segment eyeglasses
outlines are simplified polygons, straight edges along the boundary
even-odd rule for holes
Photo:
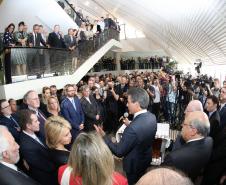
[[[2,110],[7,108],[11,106],[9,105],[0,109],[2,109]]]
[[[182,125],[184,126],[188,126],[192,128],[193,128],[192,125],[183,123]]]

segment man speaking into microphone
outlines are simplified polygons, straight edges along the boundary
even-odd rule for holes
[[[147,93],[144,89],[138,88],[131,88],[128,92],[128,101],[127,105],[128,107],[129,113],[134,115],[133,119],[130,123],[126,128],[119,143],[113,143],[110,138],[106,136],[104,131],[99,127],[95,126],[96,130],[103,136],[106,143],[114,155],[118,157],[123,157],[123,169],[126,173],[127,178],[130,185],[132,185],[136,183],[142,175],[144,175],[146,170],[150,165],[152,158],[151,154],[152,150],[152,144],[154,140],[157,128],[156,118],[153,114],[147,111],[147,108],[149,104],[149,97]]]

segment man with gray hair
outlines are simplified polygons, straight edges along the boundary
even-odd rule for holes
[[[188,175],[191,179],[195,180],[196,178],[209,161],[212,150],[213,142],[212,138],[207,137],[209,132],[210,126],[209,120],[207,115],[203,112],[199,111],[189,113],[186,117],[182,125],[182,130],[181,134],[186,143],[176,150],[168,154],[165,159],[164,165],[173,166],[181,170]]]
[[[6,127],[4,126],[0,126],[0,142],[1,140],[0,149],[0,173],[1,185],[38,185],[38,183],[37,183],[22,172],[18,170],[17,166],[15,165],[19,160],[20,159],[19,152],[19,146],[15,141],[13,137]]]
[[[128,107],[129,113],[134,115],[132,122],[127,126],[122,135],[122,137],[119,143],[112,143],[111,139],[105,136],[104,139],[106,143],[114,155],[118,157],[123,157],[123,168],[126,173],[129,185],[132,185],[136,183],[150,165],[152,158],[151,154],[152,152],[152,144],[154,140],[157,128],[156,117],[151,113],[146,110],[149,104],[149,96],[145,90],[141,88],[131,88],[128,92],[128,101],[127,105]],[[97,132],[99,132],[103,136],[105,135],[104,131],[100,127],[96,127]]]
[[[190,113],[195,111],[199,111],[203,112],[203,108],[202,103],[198,100],[194,100],[190,101],[186,108],[184,112],[185,116],[185,117],[189,115]],[[172,151],[173,149],[173,151],[179,148],[184,144],[185,144],[185,142],[182,136],[180,135],[182,134],[179,134],[176,139],[173,145]]]
[[[152,169],[147,173],[138,181],[137,185],[193,185],[193,184],[189,178],[185,176],[182,172],[175,169],[173,169],[169,167],[158,167],[160,168],[156,168]]]

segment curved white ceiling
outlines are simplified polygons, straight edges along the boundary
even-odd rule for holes
[[[103,11],[102,7],[116,17],[121,18],[142,31],[150,41],[158,44],[169,56],[174,57],[177,61],[185,63],[194,63],[197,59],[201,59],[205,64],[226,64],[226,0],[89,0],[90,4],[89,6],[84,5],[84,0],[77,0],[79,6],[97,16],[103,16]]]

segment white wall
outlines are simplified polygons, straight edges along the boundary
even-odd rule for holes
[[[68,28],[72,27],[73,28],[77,28],[77,25],[75,23],[67,14],[57,3],[55,0],[5,0],[1,3],[0,8],[0,32],[4,32],[5,26],[6,28],[9,24],[10,23],[14,23],[16,26],[16,30],[18,24],[20,21],[24,21],[28,26],[28,31],[32,31],[32,26],[37,23],[38,24],[43,24],[50,31],[53,27],[55,24],[59,24],[61,26],[61,30],[65,33],[67,33]]]

